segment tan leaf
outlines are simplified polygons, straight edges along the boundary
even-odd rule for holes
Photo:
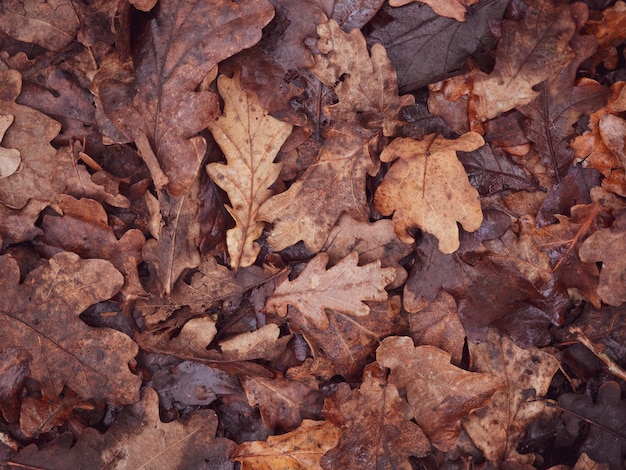
[[[502,29],[502,36],[498,42],[494,69],[489,75],[479,74],[474,81],[475,109],[478,119],[483,120],[491,119],[501,113],[532,102],[540,93],[532,88],[547,79],[555,76],[573,60],[575,54],[568,42],[575,32],[575,25],[568,6],[555,3],[550,3],[534,0],[528,7],[524,18],[520,23],[505,19]]]
[[[599,261],[603,262],[599,283],[597,291],[601,299],[609,305],[618,306],[626,301],[626,285],[624,281],[626,274],[626,258],[623,253],[626,245],[626,216],[622,212],[616,219],[611,227],[602,229],[592,235],[584,241],[579,251],[580,260],[590,263]]]
[[[482,450],[488,461],[501,463],[505,462],[516,463],[521,465],[533,463],[534,458],[532,454],[521,455],[516,450],[520,440],[524,436],[525,428],[547,410],[544,400],[540,400],[548,391],[552,378],[559,368],[559,361],[552,355],[541,351],[534,347],[526,350],[517,347],[509,337],[498,333],[495,329],[491,329],[487,340],[480,344],[469,343],[469,347],[475,369],[480,372],[493,374],[506,383],[506,388],[495,393],[491,401],[483,408],[471,414],[463,420],[463,426],[478,448]]]
[[[242,464],[242,470],[274,470],[280,468],[295,470],[321,470],[320,460],[327,451],[337,445],[342,430],[331,423],[326,421],[303,420],[301,425],[295,430],[279,436],[271,436],[265,441],[246,442],[238,446],[232,458]]]
[[[413,468],[409,460],[410,456],[423,457],[431,451],[430,443],[422,430],[410,420],[411,416],[407,413],[405,401],[401,398],[395,385],[387,382],[385,370],[375,363],[366,368],[363,374],[363,381],[357,390],[351,390],[346,383],[340,384],[341,389],[325,403],[325,414],[330,414],[334,422],[340,420],[344,431],[337,446],[326,453],[321,461],[322,467],[329,470],[343,468],[358,468],[366,462],[368,467],[379,469],[396,469],[409,470]]]
[[[383,219],[373,223],[356,221],[344,213],[340,218],[329,234],[323,249],[329,256],[330,262],[334,264],[354,250],[359,254],[359,260],[361,264],[366,264],[379,259],[382,267],[392,267],[396,269],[396,278],[389,286],[389,290],[400,286],[406,281],[407,271],[397,262],[412,251],[412,245],[401,242],[394,233],[393,223],[391,220]]]
[[[11,175],[17,171],[21,162],[20,153],[18,149],[0,147],[0,179],[4,178]],[[11,115],[4,115],[0,114],[0,143],[1,143],[5,133],[12,123],[15,117]]]
[[[412,339],[407,337],[389,337],[384,339],[377,351],[377,363],[392,370],[389,379],[398,389],[406,387],[408,400],[417,423],[423,430],[434,446],[445,452],[453,447],[460,433],[460,421],[473,410],[481,407],[488,403],[492,395],[505,385],[503,379],[492,374],[469,372],[450,364],[450,354],[433,346],[422,346],[414,347]]]
[[[465,21],[465,16],[467,8],[479,2],[479,0],[401,0],[390,0],[389,4],[394,7],[402,6],[414,2],[426,3],[436,13],[441,16],[457,19],[457,21]]]
[[[98,259],[82,260],[76,254],[64,252],[58,254],[29,273],[25,281],[19,285],[20,272],[16,262],[9,254],[0,258],[0,285],[3,292],[11,294],[0,297],[0,341],[7,347],[13,346],[28,352],[32,358],[30,362],[30,377],[42,384],[45,394],[55,398],[66,384],[85,399],[102,399],[115,404],[133,403],[137,400],[141,380],[130,372],[128,363],[137,355],[138,347],[129,337],[118,331],[105,328],[92,328],[80,320],[79,315],[88,307],[97,302],[108,299],[118,292],[123,283],[122,275],[107,261]]]
[[[302,240],[310,251],[317,252],[322,249],[330,231],[338,219],[344,212],[356,220],[365,221],[367,217],[367,204],[365,186],[366,174],[375,175],[379,166],[372,161],[370,148],[375,146],[378,140],[378,134],[351,126],[344,125],[334,127],[329,130],[325,143],[318,155],[318,161],[307,168],[304,174],[284,192],[271,197],[260,207],[258,218],[274,224],[267,240],[275,250],[279,251]]]
[[[396,235],[404,242],[410,243],[414,240],[408,233],[409,228],[417,227],[435,235],[439,240],[439,250],[445,253],[452,253],[459,248],[459,236],[456,222],[460,222],[465,230],[469,232],[475,231],[480,227],[483,217],[478,192],[470,183],[463,167],[456,155],[456,151],[473,151],[485,144],[480,134],[470,132],[455,140],[447,140],[439,135],[431,134],[422,141],[405,138],[397,138],[383,150],[380,157],[382,161],[389,162],[399,158],[393,165],[376,191],[374,202],[377,209],[384,215],[393,215]]]
[[[325,309],[330,308],[357,316],[369,315],[370,308],[362,301],[369,300],[384,300],[388,297],[384,287],[394,279],[395,273],[394,268],[380,268],[380,260],[361,267],[357,265],[358,259],[358,254],[354,252],[347,256],[334,266],[326,271],[329,256],[325,253],[320,253],[308,263],[303,272],[294,281],[284,280],[266,300],[266,309],[270,312],[275,312],[282,316],[287,315],[287,306],[292,305],[316,327],[325,330],[329,324]]]
[[[320,38],[316,45],[321,53],[315,56],[315,66],[312,70],[324,84],[335,88],[339,102],[325,109],[336,121],[357,122],[367,128],[382,128],[385,136],[392,136],[399,123],[398,114],[401,108],[414,103],[414,98],[410,95],[398,96],[397,78],[395,70],[382,45],[376,44],[371,47],[371,58],[366,45],[365,38],[359,29],[354,29],[348,34],[344,33],[335,20],[331,20],[316,27]]]
[[[70,0],[54,0],[43,2],[35,0],[4,0],[0,13],[0,30],[21,41],[35,44],[52,51],[60,51],[73,40],[80,27],[80,22],[75,9]]]
[[[228,163],[224,165],[217,163],[207,165],[206,170],[219,187],[225,190],[229,197],[231,205],[228,209],[236,223],[235,227],[227,231],[227,244],[230,257],[230,265],[235,269],[248,266],[254,263],[261,248],[255,241],[261,234],[264,225],[256,220],[259,207],[273,194],[269,188],[277,179],[282,165],[273,163],[275,157],[280,148],[291,132],[292,126],[276,119],[269,115],[261,107],[257,96],[242,89],[237,75],[231,79],[222,74],[218,79],[218,89],[225,102],[223,115],[208,126],[225,155]]]

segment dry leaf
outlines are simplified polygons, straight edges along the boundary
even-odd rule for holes
[[[388,381],[399,388],[406,388],[408,401],[416,421],[434,446],[445,452],[453,447],[460,433],[460,421],[472,411],[487,404],[494,393],[505,386],[504,380],[490,373],[474,373],[461,369],[450,364],[450,354],[433,346],[422,346],[414,347],[412,339],[407,337],[389,337],[383,340],[377,351],[377,363],[392,370]]]
[[[21,162],[20,153],[18,149],[0,147],[0,179],[4,178],[11,175],[16,172],[19,167]],[[11,115],[0,115],[0,142],[1,144],[5,133],[12,123],[15,117]]]
[[[383,46],[377,44],[371,47],[371,58],[368,52],[365,40],[360,30],[356,29],[347,34],[342,31],[336,21],[331,20],[318,26],[317,31],[320,38],[316,44],[321,54],[315,55],[315,66],[312,70],[322,82],[335,88],[339,102],[324,109],[333,119],[346,122],[356,122],[365,127],[372,129],[378,127],[383,129],[383,135],[392,136],[399,123],[398,113],[402,107],[413,104],[414,100],[411,95],[397,96],[398,91],[395,70],[388,58]]]
[[[456,151],[473,151],[485,144],[480,134],[470,132],[455,140],[447,140],[439,135],[432,134],[419,141],[407,138],[400,138],[395,140],[383,150],[380,157],[382,161],[389,162],[399,158],[393,165],[376,191],[374,202],[377,209],[384,215],[393,215],[395,231],[399,239],[410,244],[414,239],[409,233],[410,228],[420,228],[436,236],[439,240],[439,249],[444,253],[451,253],[457,250],[460,244],[456,221],[459,221],[467,232],[474,232],[480,227],[483,217],[477,191],[469,182],[463,166],[456,156]]]
[[[361,267],[357,265],[358,254],[353,252],[327,271],[328,254],[320,253],[308,263],[303,272],[294,281],[284,280],[267,299],[265,306],[268,311],[277,313],[281,316],[287,315],[287,306],[292,305],[315,326],[320,329],[328,328],[329,322],[324,309],[332,309],[358,316],[368,315],[370,310],[364,300],[384,300],[388,297],[384,287],[393,280],[395,273],[394,268],[380,268],[380,260]]]
[[[411,456],[422,457],[430,453],[430,443],[422,430],[410,420],[411,416],[407,413],[404,400],[400,397],[396,386],[387,382],[385,370],[374,362],[365,368],[361,385],[358,389],[351,390],[347,384],[341,384],[339,389],[331,399],[327,399],[324,412],[327,417],[344,429],[337,446],[326,453],[321,461],[322,468],[330,470],[342,468],[359,468],[366,462],[367,467],[392,470],[398,469],[409,470],[413,468],[409,460]]]
[[[519,22],[504,20],[502,28],[502,36],[498,42],[495,67],[489,75],[479,74],[475,79],[473,91],[476,101],[474,105],[478,119],[483,120],[491,119],[501,113],[529,103],[540,94],[532,88],[537,84],[555,76],[573,60],[574,52],[568,43],[575,31],[575,25],[568,6],[540,0],[532,0],[528,6],[524,19]]]
[[[516,450],[527,426],[541,415],[548,412],[542,399],[547,393],[554,375],[560,367],[559,361],[554,356],[534,348],[524,350],[516,346],[509,338],[498,333],[492,329],[489,334],[488,340],[480,344],[468,343],[473,362],[473,368],[479,372],[494,374],[506,383],[506,388],[495,393],[490,402],[483,408],[471,414],[463,420],[463,426],[477,446],[489,461],[494,462],[524,465],[533,463],[535,457],[531,454],[521,455]]]
[[[110,262],[103,260],[81,260],[76,254],[65,252],[56,255],[31,272],[23,283],[19,284],[19,269],[15,260],[10,255],[0,256],[0,284],[5,294],[0,300],[0,335],[2,344],[29,352],[32,358],[29,364],[31,377],[42,384],[45,395],[56,398],[66,384],[84,399],[101,399],[116,404],[134,403],[138,397],[140,379],[131,373],[128,365],[138,352],[137,345],[123,333],[105,328],[93,328],[83,323],[79,316],[85,309],[96,302],[108,299],[118,292],[123,283],[123,278]]]
[[[465,16],[467,8],[479,2],[479,0],[390,0],[389,4],[392,6],[397,7],[405,5],[412,2],[417,2],[424,3],[431,7],[435,13],[442,16],[456,19],[458,21],[465,21]]]
[[[261,234],[264,225],[256,220],[259,207],[273,194],[269,188],[277,179],[282,165],[273,163],[275,157],[280,148],[291,132],[292,126],[270,116],[261,107],[257,96],[242,89],[237,75],[231,79],[221,75],[218,79],[218,89],[225,102],[223,115],[217,118],[209,127],[215,139],[222,149],[228,161],[227,166],[215,163],[206,166],[207,171],[217,185],[227,192],[232,206],[228,209],[237,226],[227,231],[227,244],[230,257],[230,264],[234,269],[249,266],[256,261],[260,247],[255,241]]]

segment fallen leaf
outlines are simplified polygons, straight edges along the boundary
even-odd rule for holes
[[[0,225],[0,238],[2,238],[0,246],[3,246],[21,242],[31,240],[42,233],[41,229],[35,225],[40,213],[48,204],[47,202],[38,200],[31,200],[19,210],[11,209],[0,203],[0,218],[3,222]]]
[[[346,125],[332,127],[328,132],[325,143],[318,154],[317,161],[307,168],[303,175],[284,192],[271,197],[260,207],[258,219],[274,224],[268,236],[268,242],[275,250],[279,251],[302,240],[311,252],[318,252],[324,245],[330,231],[343,212],[359,221],[365,221],[367,216],[365,209],[366,198],[365,179],[367,174],[374,175],[378,169],[378,164],[373,161],[371,156],[378,140],[378,134]]]
[[[389,4],[395,7],[402,6],[412,2],[419,2],[427,4],[434,12],[441,16],[455,19],[458,21],[465,21],[467,8],[479,2],[479,0],[446,0],[442,1],[430,0],[390,0]]]
[[[271,20],[274,10],[267,0],[255,0],[241,5],[213,0],[181,4],[170,0],[160,2],[158,11],[149,20],[138,47],[140,52],[134,59],[135,75],[131,77],[131,83],[109,80],[99,84],[98,94],[103,103],[106,114],[127,137],[135,141],[142,157],[150,169],[158,191],[165,186],[173,197],[183,197],[192,185],[198,173],[206,145],[204,139],[195,135],[209,124],[218,113],[217,97],[212,91],[195,91],[203,79],[219,62],[241,50],[254,44],[260,39],[262,27]]]
[[[303,420],[301,425],[295,430],[279,436],[269,436],[266,441],[243,442],[237,448],[231,459],[241,462],[242,470],[271,470],[279,468],[287,468],[293,470],[321,470],[320,461],[326,451],[336,446],[342,430],[329,422],[323,421]]]
[[[303,272],[294,281],[284,280],[267,299],[265,306],[267,310],[283,316],[287,315],[287,306],[292,305],[315,326],[323,330],[330,325],[324,309],[333,309],[356,316],[364,316],[369,314],[370,309],[363,301],[368,300],[384,300],[388,297],[384,287],[393,280],[395,273],[394,268],[380,268],[380,260],[364,266],[357,266],[358,254],[353,252],[326,271],[329,255],[320,253],[308,263]]]
[[[626,242],[626,214],[620,212],[610,228],[604,228],[590,235],[581,245],[579,251],[580,260],[588,263],[603,262],[597,289],[597,293],[604,302],[617,307],[626,301],[626,288],[623,281],[626,274],[626,259],[622,256],[621,252]],[[611,247],[608,252],[607,247]]]
[[[333,19],[316,27],[320,38],[316,44],[321,54],[315,54],[315,65],[312,70],[323,83],[334,88],[339,99],[338,103],[329,106],[324,109],[333,119],[345,122],[357,122],[364,127],[372,129],[381,127],[385,136],[393,135],[398,123],[398,113],[402,107],[413,104],[414,100],[411,95],[397,96],[398,91],[395,71],[385,52],[385,48],[380,45],[373,45],[369,54],[363,34],[356,28],[347,35]]]
[[[397,8],[384,5],[378,15],[389,19],[379,24],[373,24],[373,29],[368,38],[368,44],[379,43],[383,45],[397,72],[399,91],[405,93],[458,74],[470,56],[480,54],[482,50],[490,50],[496,42],[489,25],[502,18],[509,3],[505,0],[482,0],[471,8],[466,22],[459,22],[453,19],[440,16],[431,9],[422,4],[411,4]]]
[[[502,36],[498,42],[495,67],[489,75],[479,74],[474,81],[473,93],[475,100],[473,104],[478,119],[483,121],[494,117],[501,113],[529,103],[541,94],[532,88],[545,80],[554,77],[574,59],[574,52],[568,43],[575,31],[575,25],[568,6],[555,4],[539,0],[532,0],[528,5],[524,19],[519,22],[504,20],[502,27]]]
[[[466,231],[471,232],[479,229],[483,217],[477,191],[469,182],[462,165],[456,157],[456,151],[472,151],[484,145],[482,137],[475,133],[468,133],[456,140],[447,140],[439,135],[428,135],[423,142],[405,138],[396,139],[383,150],[380,157],[382,161],[389,162],[399,158],[388,172],[376,192],[374,199],[375,207],[384,215],[393,215],[395,231],[399,239],[410,244],[414,238],[408,233],[411,228],[420,228],[436,236],[439,240],[439,249],[444,253],[452,253],[459,248],[459,237],[456,222],[460,222]]]
[[[107,260],[81,260],[76,254],[64,252],[56,255],[29,273],[25,281],[19,285],[19,269],[14,259],[7,255],[0,257],[0,284],[5,292],[11,293],[0,300],[2,343],[9,347],[15,347],[30,354],[30,377],[42,385],[45,396],[57,397],[66,384],[84,399],[100,399],[115,404],[134,403],[138,396],[140,379],[130,372],[128,364],[137,355],[138,349],[136,344],[124,334],[110,329],[89,327],[78,318],[81,312],[94,303],[108,299],[118,292],[123,283],[122,275]]]
[[[73,40],[80,26],[79,19],[70,0],[55,0],[43,3],[35,0],[6,0],[0,10],[0,30],[21,41],[36,44],[51,51],[60,51]]]
[[[8,423],[14,423],[18,422],[20,414],[20,396],[25,380],[30,374],[29,364],[31,357],[28,353],[16,347],[11,347],[0,350],[0,411],[4,420]]]
[[[383,340],[377,351],[377,363],[392,370],[388,380],[399,389],[403,388],[407,389],[407,398],[415,419],[433,445],[438,449],[445,452],[453,447],[460,433],[460,421],[473,410],[486,406],[494,393],[505,386],[504,380],[490,373],[478,373],[466,371],[450,364],[450,354],[435,347],[426,345],[415,347],[410,337],[388,337]]]
[[[516,346],[511,340],[491,329],[488,340],[480,344],[468,343],[474,371],[493,374],[506,384],[505,388],[496,392],[488,404],[463,419],[463,426],[488,461],[524,465],[531,465],[535,459],[533,454],[521,455],[517,450],[520,439],[524,437],[524,431],[529,424],[553,409],[547,409],[543,397],[547,394],[553,377],[560,367],[559,361],[552,355],[534,348],[524,350]]]
[[[0,147],[0,179],[7,177],[16,172],[20,165],[21,161],[19,150],[12,148],[6,148]],[[11,115],[0,115],[0,143],[1,143],[5,133],[12,123],[15,117]]]
[[[269,188],[277,179],[282,165],[273,163],[276,154],[291,132],[292,126],[270,116],[262,109],[256,96],[242,89],[237,75],[231,80],[222,74],[218,79],[218,89],[225,102],[224,113],[208,126],[214,137],[224,152],[228,162],[227,166],[216,163],[209,164],[206,168],[215,183],[227,192],[231,205],[229,212],[235,221],[235,227],[227,231],[227,244],[230,257],[230,266],[236,269],[254,264],[261,247],[255,241],[261,234],[264,225],[256,220],[259,207],[273,194]]]
[[[626,21],[624,14],[626,11],[626,4],[622,1],[617,1],[615,4],[607,8],[602,11],[602,21],[596,18],[590,19],[586,27],[589,33],[594,35],[598,40],[598,50],[594,56],[593,61],[595,65],[602,62],[607,69],[612,70],[616,68],[619,60],[619,54],[615,46],[626,39],[626,35],[624,32],[626,29]]]
[[[375,363],[365,367],[362,382],[357,390],[351,390],[347,384],[341,384],[339,390],[332,399],[327,399],[325,406],[326,416],[344,429],[337,446],[327,452],[321,460],[321,467],[325,469],[348,468],[356,468],[367,462],[368,467],[380,469],[398,469],[409,470],[413,468],[409,460],[411,456],[422,457],[430,453],[430,443],[422,430],[410,420],[405,408],[405,401],[401,398],[395,385],[387,382],[385,370]]]
[[[395,279],[387,288],[392,289],[403,285],[407,276],[406,270],[397,262],[402,258],[410,253],[412,248],[410,244],[402,243],[395,234],[393,228],[393,222],[389,220],[380,220],[373,223],[356,221],[347,215],[342,215],[330,232],[323,249],[329,256],[329,260],[333,265],[351,252],[356,251],[359,255],[359,263],[366,264],[379,259],[382,267],[393,267],[396,271]]]
[[[335,20],[341,26],[344,31],[349,32],[353,29],[361,29],[372,19],[384,3],[384,0],[335,0],[331,18]]]

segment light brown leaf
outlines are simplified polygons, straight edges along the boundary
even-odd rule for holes
[[[242,89],[237,75],[231,79],[223,75],[218,78],[218,89],[225,102],[223,115],[217,118],[209,127],[215,139],[222,149],[227,159],[228,165],[216,163],[207,165],[206,170],[218,186],[225,190],[229,197],[231,205],[228,209],[236,224],[234,228],[227,231],[227,244],[232,268],[246,267],[254,263],[261,248],[255,241],[262,233],[263,224],[257,221],[258,208],[273,194],[269,188],[277,179],[282,165],[273,163],[275,157],[280,148],[291,132],[292,126],[276,119],[269,115],[261,107],[257,96]]]
[[[520,22],[505,20],[502,27],[502,36],[498,43],[495,67],[489,75],[479,74],[474,81],[473,93],[476,100],[473,104],[479,121],[490,119],[501,113],[532,102],[540,93],[532,88],[547,79],[555,76],[573,60],[575,54],[568,43],[575,31],[575,24],[570,13],[569,6],[537,0],[533,0],[527,9],[524,19]]]
[[[320,460],[327,451],[337,445],[342,430],[331,423],[326,421],[303,420],[299,428],[288,433],[277,436],[271,436],[265,441],[246,442],[238,446],[232,458],[242,464],[242,470],[274,470],[280,468],[295,470],[321,470]]]
[[[317,162],[308,167],[304,174],[284,192],[271,197],[260,208],[258,218],[274,224],[268,236],[268,241],[275,250],[279,251],[302,240],[310,251],[317,252],[322,249],[330,231],[343,212],[362,222],[367,219],[365,182],[366,174],[375,175],[379,167],[371,158],[371,148],[375,147],[378,140],[378,134],[351,126],[343,125],[329,130],[324,146],[319,152]]]
[[[329,470],[341,468],[358,468],[364,464],[370,468],[394,470],[398,469],[409,470],[413,468],[409,460],[410,456],[423,457],[430,452],[430,443],[422,430],[410,420],[411,416],[407,413],[405,401],[399,396],[398,390],[394,384],[388,383],[384,369],[374,362],[364,370],[362,382],[358,389],[351,391],[348,385],[344,383],[339,385],[340,389],[332,399],[326,401],[324,412],[335,421],[339,421],[344,431],[337,446],[326,453],[321,461],[322,468]]]
[[[122,275],[107,260],[81,260],[76,254],[65,252],[58,254],[29,273],[25,281],[19,285],[19,269],[15,260],[9,255],[0,257],[0,284],[2,291],[10,294],[0,297],[0,341],[7,346],[13,346],[28,352],[32,358],[30,362],[30,377],[42,384],[45,396],[56,397],[66,384],[85,399],[102,399],[115,404],[134,403],[138,398],[140,379],[131,373],[128,365],[138,352],[137,346],[126,334],[106,328],[93,328],[83,323],[79,316],[86,308],[97,302],[108,299],[118,292],[123,283]]]
[[[431,134],[422,141],[405,138],[397,138],[383,150],[380,157],[382,161],[389,162],[399,158],[393,165],[376,191],[374,202],[377,209],[384,215],[393,215],[395,231],[399,239],[409,244],[414,240],[409,234],[408,230],[414,227],[422,229],[436,236],[439,240],[439,249],[444,253],[452,253],[459,248],[458,220],[467,232],[474,232],[480,227],[483,217],[478,192],[470,183],[462,165],[456,156],[456,151],[473,151],[485,144],[480,134],[470,132],[455,140],[447,140],[439,135]]]
[[[382,267],[392,267],[396,269],[396,278],[389,286],[389,290],[398,287],[404,284],[407,277],[407,271],[397,262],[402,258],[410,253],[412,249],[412,245],[401,242],[394,233],[392,220],[383,219],[373,223],[367,222],[359,222],[344,214],[340,218],[329,234],[323,249],[329,256],[330,262],[334,264],[351,252],[356,251],[359,255],[360,264],[366,264],[379,259]]]
[[[482,450],[487,460],[500,463],[532,464],[534,459],[532,454],[521,455],[516,450],[527,426],[542,414],[547,412],[545,401],[540,400],[548,391],[552,378],[559,368],[559,362],[554,356],[534,348],[524,350],[516,346],[510,338],[491,329],[487,341],[480,344],[468,343],[474,364],[473,368],[480,372],[492,374],[506,383],[506,388],[495,393],[490,402],[483,408],[463,419],[463,426],[478,448]]]
[[[42,2],[35,0],[3,0],[3,4],[0,10],[0,30],[21,41],[35,44],[52,51],[60,51],[73,40],[80,27],[80,21],[70,0],[53,0]]]
[[[365,38],[359,29],[354,29],[348,34],[344,33],[336,21],[331,20],[316,27],[320,38],[316,44],[321,54],[315,55],[315,66],[312,70],[324,84],[335,88],[339,102],[324,109],[333,119],[346,122],[355,122],[367,128],[382,128],[384,136],[392,136],[399,123],[398,114],[401,108],[414,103],[413,97],[409,94],[398,98],[397,78],[395,70],[382,45],[376,44],[371,47],[371,58],[366,45]]]
[[[384,287],[394,279],[395,273],[394,268],[380,268],[380,260],[361,267],[357,265],[358,254],[353,252],[327,271],[328,254],[320,253],[308,263],[303,272],[294,281],[284,280],[266,300],[266,309],[282,316],[287,315],[287,306],[292,305],[317,328],[326,329],[329,324],[325,309],[330,308],[357,316],[369,315],[370,308],[362,301],[369,300],[386,300],[387,294]]]
[[[384,339],[377,351],[377,362],[383,366],[391,369],[389,381],[399,389],[406,388],[408,401],[416,421],[435,447],[445,452],[453,447],[459,435],[461,419],[472,411],[487,404],[494,393],[505,386],[503,379],[492,374],[468,372],[450,364],[450,354],[432,346],[422,346],[414,347],[412,339],[407,337],[389,337]]]
[[[17,171],[21,162],[20,153],[18,149],[0,147],[0,179],[4,178],[11,175]],[[0,144],[2,141],[5,133],[12,123],[15,117],[11,115],[4,115],[0,114]]]
[[[389,5],[396,7],[402,6],[414,2],[426,3],[436,13],[441,16],[457,19],[457,21],[465,21],[465,16],[467,8],[479,2],[479,0],[390,0]]]

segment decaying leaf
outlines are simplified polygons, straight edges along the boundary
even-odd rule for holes
[[[334,266],[327,270],[328,254],[320,253],[308,263],[303,272],[294,281],[284,280],[267,299],[265,306],[268,311],[277,313],[282,316],[287,315],[287,306],[292,305],[315,326],[320,329],[325,329],[330,325],[324,309],[330,308],[357,316],[369,315],[370,308],[363,301],[368,300],[384,300],[388,297],[384,287],[393,280],[396,271],[392,268],[380,268],[380,260],[364,266],[357,266],[358,254],[354,252],[344,258]]]
[[[439,249],[444,253],[451,253],[459,248],[457,221],[461,223],[466,231],[472,232],[480,227],[483,217],[477,191],[469,182],[463,166],[456,156],[456,151],[473,151],[485,144],[480,134],[468,133],[455,140],[448,140],[438,135],[429,135],[422,141],[405,138],[396,139],[383,150],[380,157],[382,161],[389,162],[399,158],[386,175],[376,192],[374,200],[376,208],[384,215],[392,215],[397,236],[406,243],[412,242],[413,238],[409,233],[410,228],[420,228],[436,236],[439,240]]]
[[[330,449],[336,446],[342,431],[342,429],[327,421],[303,420],[302,424],[295,430],[279,436],[271,436],[265,441],[246,442],[238,446],[231,459],[241,462],[242,470],[273,470],[279,468],[286,468],[294,470],[321,470],[320,461],[323,455]]]
[[[534,459],[533,454],[521,455],[516,450],[527,426],[541,415],[550,412],[542,399],[547,393],[553,376],[560,367],[559,361],[553,356],[534,348],[524,350],[516,346],[511,340],[491,329],[488,340],[480,344],[469,343],[469,346],[473,361],[473,369],[479,372],[494,374],[505,382],[507,387],[496,392],[486,406],[464,418],[463,426],[475,443],[483,452],[487,459],[494,462],[507,462],[521,464],[532,464]]]
[[[587,238],[580,247],[579,254],[581,261],[591,263],[599,261],[603,262],[597,289],[598,294],[603,301],[609,305],[618,306],[626,301],[626,285],[624,281],[626,274],[626,258],[622,253],[626,244],[626,213],[621,213],[610,228],[601,229]],[[607,247],[611,247],[611,251],[607,251]]]
[[[134,67],[136,75],[125,83],[115,80],[100,82],[98,92],[108,118],[130,139],[135,141],[142,157],[151,171],[157,190],[166,186],[172,197],[182,197],[188,192],[198,173],[207,143],[195,134],[206,127],[218,113],[217,96],[211,91],[196,91],[198,86],[217,63],[260,40],[261,29],[273,17],[273,7],[265,0],[253,0],[242,4],[226,3],[216,0],[180,3],[176,1],[160,1],[157,13],[150,19],[139,45],[140,53]]]
[[[119,290],[123,283],[122,275],[108,261],[96,259],[82,261],[76,254],[64,252],[56,255],[31,272],[23,283],[19,284],[19,269],[15,260],[9,255],[0,256],[0,284],[5,295],[0,299],[0,336],[3,344],[28,352],[32,358],[29,363],[30,377],[42,384],[45,395],[56,397],[66,384],[84,399],[102,399],[115,404],[134,403],[138,397],[140,379],[131,373],[128,365],[138,352],[137,345],[125,334],[110,329],[89,327],[79,319],[80,313],[95,302],[109,299]]]
[[[555,4],[541,0],[533,0],[528,6],[524,19],[519,22],[505,20],[502,27],[502,36],[498,43],[495,68],[489,75],[480,75],[475,79],[473,91],[476,98],[474,105],[478,119],[483,120],[490,119],[501,113],[530,102],[540,94],[532,88],[547,79],[553,77],[574,58],[574,52],[568,43],[575,31],[575,25],[568,6]]]
[[[413,104],[414,100],[410,94],[398,97],[397,83],[395,71],[382,45],[373,45],[369,54],[363,34],[356,28],[348,34],[343,32],[335,20],[331,20],[318,26],[317,30],[320,37],[316,45],[322,54],[315,55],[315,66],[312,70],[322,82],[335,88],[339,102],[325,109],[333,119],[346,122],[357,122],[368,128],[382,128],[385,136],[392,135],[398,124],[398,114],[401,107]]]
[[[450,364],[450,354],[433,346],[414,346],[411,337],[389,337],[383,340],[377,351],[377,363],[392,370],[388,381],[399,389],[406,388],[408,401],[416,421],[434,446],[445,452],[453,447],[460,433],[460,421],[473,410],[482,407],[488,403],[493,394],[505,386],[504,379],[490,373],[477,373],[464,370]]]
[[[390,5],[396,7],[405,5],[412,2],[419,2],[427,4],[432,8],[434,12],[442,16],[456,19],[458,21],[465,21],[465,15],[468,7],[479,2],[479,0],[445,0],[441,1],[435,0],[390,0]]]
[[[207,171],[216,183],[227,192],[231,205],[229,212],[236,222],[235,227],[227,231],[227,244],[230,257],[230,265],[235,269],[248,266],[254,263],[261,248],[255,241],[261,234],[264,225],[256,220],[259,207],[273,194],[269,188],[279,176],[281,165],[273,163],[274,157],[291,132],[292,126],[268,115],[261,107],[257,96],[243,90],[240,84],[238,75],[231,79],[223,75],[218,78],[218,89],[225,102],[224,113],[208,126],[214,137],[226,155],[228,165],[214,163],[207,166]]]
[[[21,162],[20,153],[18,149],[0,147],[0,179],[4,178],[11,175],[17,171]],[[14,118],[12,115],[0,115],[0,143],[1,143],[5,133],[12,123]]]
[[[387,382],[385,370],[375,363],[366,367],[362,383],[358,389],[352,391],[347,384],[342,384],[332,399],[328,399],[325,404],[325,414],[336,424],[345,429],[340,438],[337,446],[326,453],[321,461],[322,468],[329,470],[340,468],[357,468],[364,462],[373,468],[390,470],[395,469],[409,470],[413,468],[408,460],[410,456],[422,457],[430,452],[430,443],[421,428],[409,420],[404,401],[399,395],[395,385]]]

